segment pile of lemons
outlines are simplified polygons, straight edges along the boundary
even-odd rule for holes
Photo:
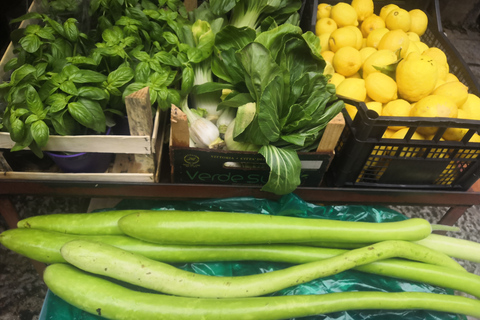
[[[406,10],[395,4],[389,4],[382,6],[378,15],[374,13],[374,2],[370,0],[352,0],[351,3],[341,2],[334,5],[319,3],[317,10],[316,32],[321,44],[321,53],[327,64],[324,72],[330,75],[329,82],[336,86],[337,94],[366,103],[367,108],[374,110],[381,116],[409,117],[445,117],[480,120],[480,98],[469,92],[469,88],[461,82],[450,70],[446,55],[442,50],[436,47],[430,47],[421,40],[428,27],[428,16],[421,9]],[[459,128],[451,128],[446,131],[442,138],[446,140],[460,141],[467,130]],[[385,134],[386,138],[403,138],[408,128],[399,126],[389,128]],[[437,128],[430,127],[418,128],[414,139],[427,139],[436,133]],[[351,117],[355,116],[357,109],[353,106],[347,104],[346,108]],[[480,136],[474,135],[471,141],[480,142]]]

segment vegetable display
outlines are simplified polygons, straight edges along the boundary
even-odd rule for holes
[[[347,292],[319,295],[281,296],[268,296],[280,290],[352,269],[367,273],[426,283],[445,288],[461,291],[479,298],[480,277],[464,270],[459,263],[440,251],[419,244],[431,236],[430,231],[436,227],[421,219],[407,219],[403,221],[378,223],[289,217],[248,213],[157,210],[115,210],[72,216],[69,230],[65,229],[66,215],[56,214],[22,220],[18,224],[20,228],[6,231],[0,235],[0,242],[9,249],[31,258],[51,264],[45,272],[45,281],[52,292],[82,310],[111,319],[145,319],[161,316],[167,319],[195,318],[230,319],[280,319],[345,310],[391,309],[406,310],[417,308],[478,316],[478,299],[447,295],[415,292],[390,293],[380,292]],[[288,267],[269,272],[242,276],[211,276],[180,269],[178,263],[209,261],[243,261],[273,261],[291,263]],[[315,236],[314,230],[319,224],[328,226],[322,231],[324,240],[338,241],[338,234],[348,234],[348,244],[356,243],[360,248],[347,250],[307,246]],[[180,230],[177,239],[166,231],[165,235],[172,241],[162,244],[135,238],[143,233],[150,234],[162,233],[152,221],[152,215],[156,220],[163,218],[174,229]],[[189,237],[188,225],[198,226],[199,238],[221,240],[226,244],[192,245],[180,240]],[[114,223],[121,232],[125,226],[136,226],[136,234],[112,234]],[[133,291],[113,282],[118,280],[148,291],[148,293]],[[94,232],[78,232],[88,226],[87,221],[93,228],[98,221],[99,225]],[[281,242],[292,238],[286,226],[290,226],[295,243],[287,244]],[[56,231],[48,231],[35,228],[51,224]],[[464,240],[464,246],[473,248],[479,244]],[[248,241],[237,241],[242,235],[246,239],[254,238],[254,245]],[[296,238],[295,232],[311,237]],[[237,228],[228,227],[228,223],[236,222]],[[446,245],[450,237],[440,237]],[[228,233],[236,240],[228,242]],[[460,248],[459,243],[452,239],[451,243]],[[388,234],[393,238],[404,237],[400,240],[388,239]],[[187,233],[181,231],[183,225],[187,226]],[[149,219],[136,219],[144,215]],[[352,304],[351,299],[361,301]]]

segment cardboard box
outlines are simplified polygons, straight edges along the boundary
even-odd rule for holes
[[[177,106],[172,106],[171,117],[170,139],[169,146],[172,182],[179,183],[204,184],[249,185],[263,185],[268,181],[269,169],[262,155],[255,152],[248,152],[213,149],[190,148],[188,122],[185,114]],[[327,126],[316,152],[300,152],[299,156],[302,163],[301,180],[301,186],[310,187],[315,187],[319,186],[327,170],[334,155],[334,148],[345,125],[343,116],[339,113]]]

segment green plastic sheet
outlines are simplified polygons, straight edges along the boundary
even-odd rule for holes
[[[350,221],[387,222],[404,220],[408,217],[386,207],[360,206],[322,206],[306,202],[293,194],[282,197],[277,201],[247,197],[191,201],[123,200],[114,209],[144,209],[169,210],[224,211],[279,215]],[[442,294],[453,294],[453,291],[422,283],[411,282],[349,270],[336,275],[312,281],[271,294],[272,296],[287,295],[325,294],[335,292],[357,291],[410,292],[428,292]],[[304,320],[449,320],[466,320],[466,316],[420,310],[400,311],[369,310],[339,312],[300,318]],[[288,267],[287,263],[257,262],[209,262],[207,263],[190,263],[176,266],[180,268],[200,274],[222,276],[238,276],[268,272]],[[68,304],[48,290],[39,320],[85,320],[104,319],[96,315],[91,315]]]

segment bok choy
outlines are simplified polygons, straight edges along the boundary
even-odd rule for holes
[[[215,37],[215,46],[218,53],[213,56],[212,71],[221,81],[214,86],[210,84],[195,88],[199,92],[222,89],[233,89],[237,94],[228,96],[219,106],[237,107],[233,137],[234,141],[261,146],[259,153],[263,155],[270,169],[269,181],[263,186],[262,190],[284,195],[295,190],[301,183],[300,178],[301,164],[297,152],[315,150],[326,126],[344,107],[344,102],[338,99],[335,92],[335,87],[327,82],[328,78],[324,73],[325,61],[320,55],[320,41],[312,32],[303,33],[299,27],[288,24],[278,26],[272,25],[265,31],[257,33],[249,28],[224,27]]]

